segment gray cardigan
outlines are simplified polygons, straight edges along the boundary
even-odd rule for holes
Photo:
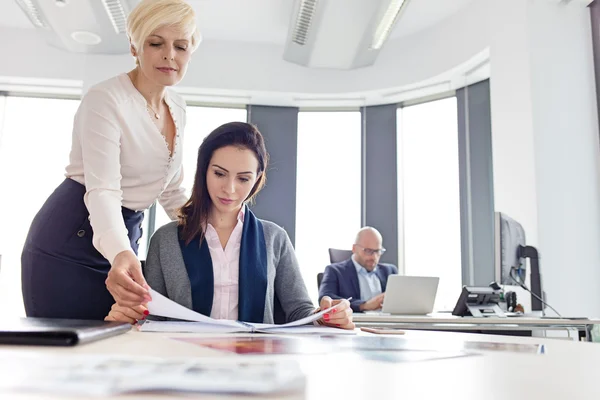
[[[261,220],[267,252],[267,277],[268,283],[266,293],[264,316],[264,323],[274,323],[274,299],[276,294],[288,323],[305,317],[313,313],[315,308],[308,295],[305,285],[301,276],[297,259],[291,242],[284,229],[269,221]],[[150,287],[174,301],[192,310],[191,286],[179,243],[177,231],[177,222],[171,222],[158,229],[151,238],[144,272],[146,280]]]

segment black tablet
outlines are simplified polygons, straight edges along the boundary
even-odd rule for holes
[[[131,325],[127,323],[87,320],[82,320],[35,318],[23,318],[17,319],[0,320],[0,344],[15,345],[37,345],[60,346],[72,346],[86,343],[110,337],[127,332],[131,329]]]

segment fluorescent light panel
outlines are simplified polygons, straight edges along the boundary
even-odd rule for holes
[[[310,27],[316,11],[318,0],[300,0],[301,2],[294,27],[294,30],[292,36],[292,41],[300,45],[305,45],[307,40]]]
[[[118,34],[125,33],[126,31],[127,16],[125,12],[124,8],[120,0],[102,0],[103,4],[111,22],[116,33]]]
[[[45,28],[46,26],[43,20],[40,12],[34,3],[30,0],[15,0],[20,7],[26,14],[30,20],[35,26]]]
[[[381,48],[383,44],[387,39],[394,25],[400,14],[400,12],[405,4],[408,3],[408,0],[390,0],[387,8],[376,29],[371,46],[371,48],[377,50]]]

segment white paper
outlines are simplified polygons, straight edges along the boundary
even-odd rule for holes
[[[324,310],[323,310],[318,313],[312,314],[304,318],[288,323],[279,325],[271,324],[252,324],[256,327],[260,327],[260,329],[268,329],[272,327],[275,328],[282,328],[298,326],[310,324],[315,321],[319,319],[325,314],[332,310],[337,306],[333,306],[329,308]]]
[[[256,332],[263,333],[290,334],[290,335],[297,334],[308,334],[331,335],[355,335],[357,331],[337,328],[325,326],[315,326],[309,325],[280,328],[280,325],[276,325],[265,330],[257,329]]]
[[[183,332],[206,333],[226,333],[259,331],[263,333],[287,333],[287,329],[301,327],[305,329],[292,329],[288,333],[324,333],[333,334],[338,333],[342,334],[349,332],[338,328],[324,327],[325,330],[314,329],[319,327],[310,325],[337,306],[337,305],[308,316],[299,320],[284,324],[272,324],[239,322],[230,320],[219,320],[208,317],[187,308],[167,298],[154,290],[150,289],[152,300],[148,304],[148,309],[151,315],[183,320],[193,322],[171,321],[156,321],[148,320],[142,324],[140,330],[144,332]]]
[[[221,393],[262,394],[302,390],[305,385],[305,377],[296,361],[288,360],[250,361],[252,360],[228,357],[210,358],[160,358],[137,356],[107,355],[54,355],[24,353],[5,356],[1,367],[0,392],[7,389],[51,394],[85,396],[105,396],[113,394],[143,391]]]
[[[198,322],[182,321],[158,321],[146,320],[140,327],[140,331],[145,332],[167,332],[190,333],[231,333],[248,332],[250,329],[242,326],[233,327],[226,325],[216,325]]]
[[[148,303],[148,309],[151,315],[159,316],[176,319],[199,322],[215,325],[235,327],[240,331],[244,330],[242,325],[235,321],[227,320],[219,320],[208,317],[187,308],[169,299],[152,289],[150,289],[150,294],[153,300]]]

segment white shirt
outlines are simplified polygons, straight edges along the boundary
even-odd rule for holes
[[[358,277],[360,290],[361,300],[367,301],[376,296],[382,293],[381,285],[381,281],[376,273],[378,267],[377,266],[370,272],[365,268],[358,263],[352,254],[352,260],[356,269]]]
[[[117,254],[131,248],[121,210],[121,206],[138,211],[145,210],[158,200],[171,219],[175,219],[175,212],[188,200],[181,185],[183,174],[181,165],[183,132],[186,120],[185,111],[185,101],[174,92],[167,90],[165,98],[176,128],[173,153],[171,158],[165,137],[161,134],[147,110],[147,101],[135,87],[126,73],[92,86],[83,98],[75,116],[70,161],[66,169],[66,176],[86,186],[84,201],[90,215],[90,222],[94,232],[93,245],[111,264]]]
[[[210,317],[216,319],[221,319],[238,320],[239,300],[239,261],[244,218],[245,206],[243,206],[238,214],[237,223],[230,236],[224,249],[221,244],[218,234],[214,227],[209,222],[205,235],[212,261],[214,281],[214,287],[212,308]]]

